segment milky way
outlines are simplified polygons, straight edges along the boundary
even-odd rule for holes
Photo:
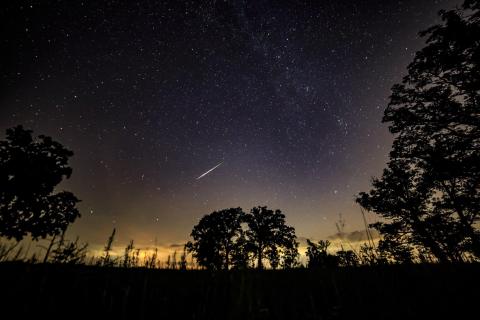
[[[94,244],[103,242],[113,226],[117,227],[120,243],[132,238],[141,243],[171,243],[184,241],[199,217],[217,209],[240,206],[247,210],[258,204],[282,209],[300,236],[321,238],[335,232],[334,222],[341,212],[350,231],[360,228],[361,218],[353,196],[369,186],[371,176],[378,175],[385,164],[392,139],[381,119],[392,85],[401,80],[413,55],[423,44],[416,34],[439,20],[435,13],[442,8],[451,8],[457,1],[342,1],[138,1],[13,1],[1,10],[3,60],[2,64],[0,100],[0,130],[22,123],[36,133],[50,135],[74,151],[72,178],[59,187],[71,190],[81,199],[82,218],[76,222],[71,231]],[[221,162],[223,166],[203,179],[194,179],[202,172]]]

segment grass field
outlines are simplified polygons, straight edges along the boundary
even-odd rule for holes
[[[157,270],[137,268],[130,269],[81,266],[4,263],[0,265],[1,307],[0,319],[24,319],[28,318],[47,319],[98,319],[278,319],[400,319],[449,317],[463,320],[469,313],[478,314],[478,291],[480,287],[480,264],[450,265],[424,265],[345,268],[330,270],[314,270],[302,269],[271,271],[235,271],[216,273],[198,270]]]

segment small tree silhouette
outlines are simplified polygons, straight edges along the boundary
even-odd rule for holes
[[[54,189],[64,178],[70,178],[72,170],[68,165],[68,159],[74,154],[59,143],[44,135],[40,135],[35,141],[32,137],[32,131],[26,130],[21,126],[6,130],[6,141],[0,141],[0,235],[20,241],[28,234],[35,240],[49,236],[55,236],[61,234],[80,214],[75,205],[80,201],[71,193],[65,191],[53,194]]]

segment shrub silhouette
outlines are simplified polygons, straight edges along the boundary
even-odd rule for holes
[[[336,267],[339,265],[340,259],[338,256],[332,255],[327,252],[328,248],[331,244],[329,240],[320,240],[317,244],[307,239],[307,243],[308,245],[306,254],[308,259],[307,264],[308,268],[325,268]]]
[[[75,241],[67,240],[65,238],[65,233],[62,233],[56,247],[52,252],[52,263],[71,264],[84,264],[86,257],[88,245],[87,243],[79,244],[79,237],[76,238]]]
[[[358,266],[359,262],[359,259],[357,255],[354,251],[350,250],[342,250],[335,253],[338,258],[338,263],[340,266],[347,267],[354,267]]]

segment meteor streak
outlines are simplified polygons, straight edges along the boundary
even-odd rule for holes
[[[224,162],[221,162],[215,166],[204,173],[195,179],[198,180],[202,178],[214,170],[222,164]]]

